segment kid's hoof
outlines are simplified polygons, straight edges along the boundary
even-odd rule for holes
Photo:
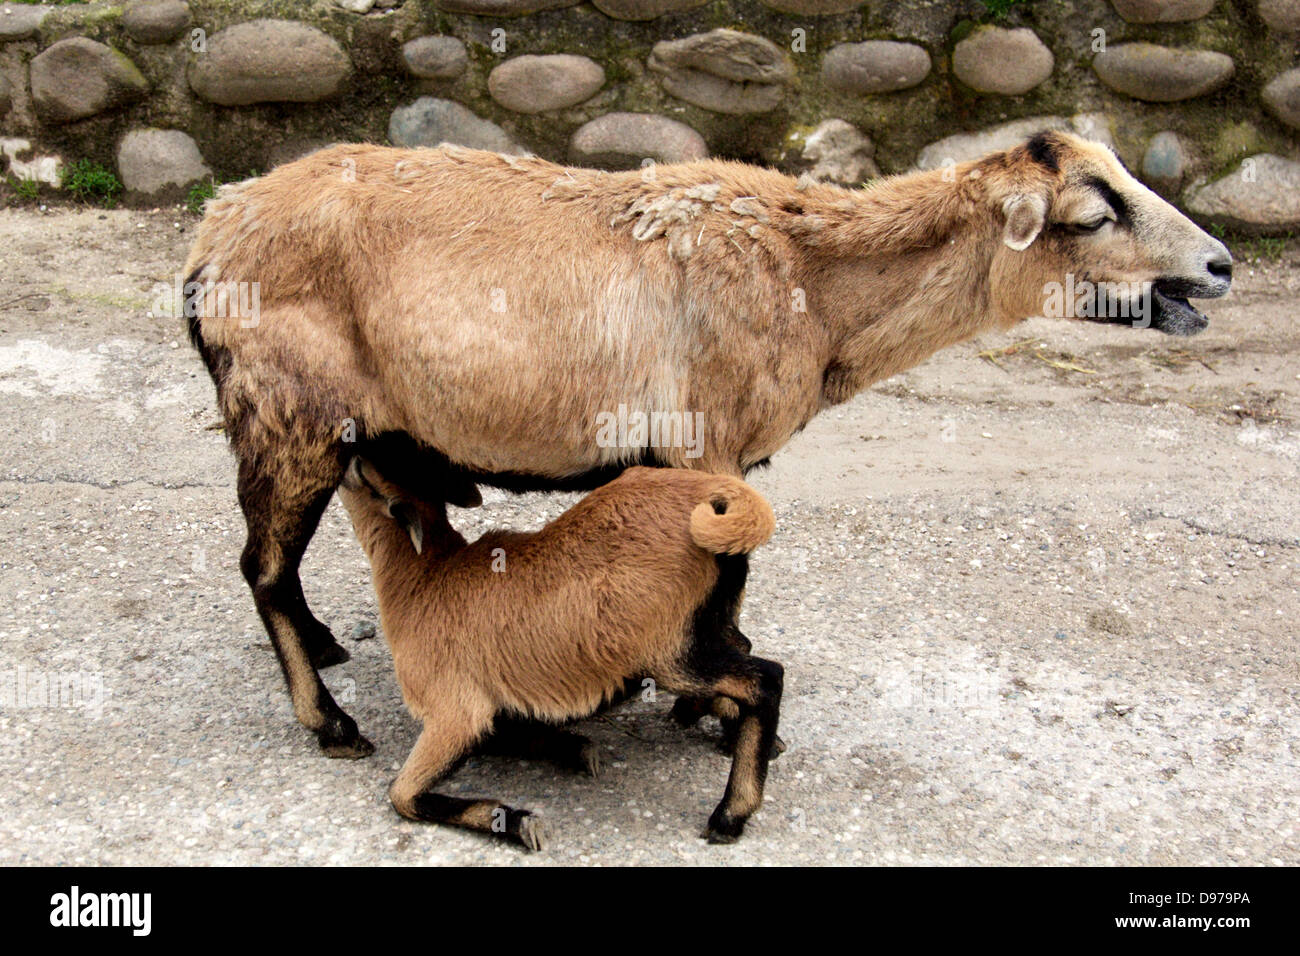
[[[541,852],[545,846],[545,833],[542,821],[534,815],[527,811],[518,811],[518,817],[512,822],[511,835],[522,847],[531,852]]]
[[[671,709],[670,715],[680,727],[687,728],[695,726],[709,711],[709,706],[707,702],[702,702],[694,698],[678,697]]]
[[[333,739],[320,741],[322,750],[327,757],[335,759],[360,759],[365,758],[373,754],[375,750],[374,745],[362,735],[358,734],[354,737],[347,740]]]
[[[330,643],[313,648],[309,650],[309,657],[313,666],[318,669],[323,669],[347,662],[351,659],[350,651],[331,639]]]

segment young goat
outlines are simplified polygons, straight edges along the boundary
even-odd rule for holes
[[[361,458],[352,458],[339,492],[371,564],[381,617],[406,705],[425,727],[389,793],[396,809],[405,817],[503,835],[535,851],[543,844],[539,821],[529,813],[492,800],[450,797],[429,790],[472,748],[496,729],[507,733],[533,756],[540,750],[592,768],[582,737],[547,725],[587,716],[621,695],[627,681],[649,676],[664,690],[699,698],[724,697],[735,706],[733,763],[724,797],[707,822],[709,842],[733,842],[759,806],[777,727],[783,677],[781,664],[750,655],[736,622],[747,573],[747,554],[770,537],[775,519],[761,495],[735,477],[676,469],[630,468],[536,533],[489,532],[470,545],[450,526],[443,502],[414,498]]]

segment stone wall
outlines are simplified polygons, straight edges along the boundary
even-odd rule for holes
[[[12,176],[56,180],[59,163],[88,157],[116,168],[130,195],[141,201],[172,198],[197,178],[240,178],[336,140],[432,145],[444,140],[504,151],[530,151],[558,161],[614,167],[715,155],[761,162],[845,183],[964,159],[1051,125],[1109,142],[1149,183],[1205,220],[1248,231],[1286,232],[1300,227],[1300,0],[866,0],[305,0],[166,0],[37,6],[0,1],[0,151]]]

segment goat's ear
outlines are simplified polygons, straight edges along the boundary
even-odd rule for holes
[[[398,500],[391,500],[388,505],[389,513],[399,525],[406,530],[417,554],[422,553],[423,537],[423,523],[417,510],[409,503]]]
[[[1003,203],[1003,210],[1006,217],[1003,239],[1006,246],[1016,251],[1022,251],[1032,244],[1040,233],[1046,221],[1047,205],[1046,200],[1041,196],[1033,194],[1019,194],[1010,197]]]

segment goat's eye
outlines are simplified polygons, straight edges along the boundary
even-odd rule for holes
[[[1110,221],[1109,217],[1104,216],[1095,220],[1084,222],[1074,224],[1074,229],[1082,233],[1094,233],[1100,230],[1106,223]]]

